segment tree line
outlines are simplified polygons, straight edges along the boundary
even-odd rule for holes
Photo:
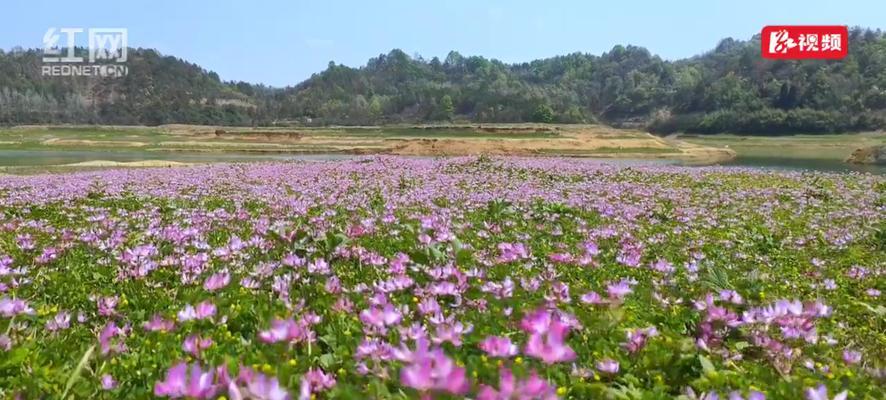
[[[619,45],[601,55],[577,53],[516,64],[451,52],[443,59],[412,56],[396,49],[369,60],[366,65],[356,68],[330,62],[329,67],[296,86],[281,88],[238,82],[224,82],[215,74],[189,62],[148,49],[133,49],[129,52],[128,75],[122,78],[70,78],[40,76],[41,54],[39,50],[0,52],[0,124],[45,123],[155,124],[176,123],[223,125],[357,125],[456,121],[503,122],[604,123],[620,126],[643,127],[662,134],[674,132],[770,134],[856,131],[886,128],[886,34],[878,30],[852,28],[848,39],[849,56],[842,60],[762,60],[759,35],[746,41],[725,38],[710,52],[686,59],[666,61],[641,47]]]

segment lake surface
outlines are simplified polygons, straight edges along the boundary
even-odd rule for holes
[[[749,167],[778,170],[802,170],[836,172],[857,172],[886,175],[886,166],[882,165],[863,165],[846,163],[840,160],[826,159],[780,158],[782,157],[745,157],[739,156],[734,160],[722,165]]]
[[[356,156],[343,154],[256,154],[210,153],[162,152],[130,151],[105,151],[71,150],[52,151],[36,150],[0,150],[0,167],[37,167],[54,166],[99,160],[126,162],[150,160],[159,160],[197,163],[220,162],[276,161],[295,160],[331,160],[348,159]],[[886,175],[886,166],[860,165],[847,164],[839,160],[765,157],[740,157],[724,165],[780,170],[803,170],[837,172],[859,172]],[[669,164],[674,162],[659,160],[598,159],[602,162],[620,165]]]

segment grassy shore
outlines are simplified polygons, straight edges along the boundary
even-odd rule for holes
[[[644,159],[670,159],[695,163],[716,163],[731,159],[735,155],[731,150],[660,138],[645,132],[615,129],[598,125],[506,124],[475,124],[471,125],[441,125],[366,127],[276,128],[242,128],[183,125],[167,125],[155,127],[81,126],[25,126],[0,129],[0,150],[45,151],[97,151],[143,153],[146,160],[162,158],[166,155],[180,153],[273,155],[278,154],[384,154],[418,156],[450,156],[483,154],[532,156],[536,155],[598,157]]]
[[[674,139],[708,147],[727,148],[735,151],[738,157],[761,158],[777,158],[823,160],[844,160],[856,149],[869,146],[886,144],[886,132],[868,132],[851,134],[828,134],[777,136],[742,136],[729,134],[707,135],[679,135]]]

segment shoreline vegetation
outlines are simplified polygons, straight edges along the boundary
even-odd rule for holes
[[[727,164],[739,157],[772,157],[792,159],[847,161],[857,150],[886,145],[886,132],[773,136],[721,134],[714,135],[676,134],[663,137],[638,130],[622,129],[593,124],[552,124],[520,123],[516,124],[441,124],[370,126],[288,127],[241,127],[173,124],[156,126],[72,125],[28,125],[0,128],[0,151],[9,157],[0,168],[7,172],[27,172],[37,167],[60,170],[129,167],[170,167],[202,163],[270,160],[294,156],[317,156],[390,155],[423,157],[482,155],[536,157],[564,157],[637,160],[665,160],[684,165],[708,165]],[[106,152],[108,156],[94,154],[78,159],[70,154]],[[35,165],[34,157],[47,157]]]
[[[599,158],[674,160],[681,163],[706,165],[727,162],[735,158],[736,153],[728,148],[688,142],[677,138],[665,138],[636,130],[617,129],[600,125],[516,124],[413,125],[305,128],[247,128],[173,124],[154,127],[134,126],[30,125],[0,129],[0,151],[109,151],[136,151],[145,153],[146,161],[124,162],[105,160],[60,164],[75,167],[132,166],[166,166],[170,161],[148,159],[176,153],[267,155],[368,155],[377,154],[427,157],[476,155],[551,156]]]

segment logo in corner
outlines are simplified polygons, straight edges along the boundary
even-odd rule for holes
[[[838,25],[817,26],[805,25],[783,25],[781,26],[767,26],[763,28],[761,35],[761,50],[763,58],[772,59],[842,59],[848,55],[848,27]]]

